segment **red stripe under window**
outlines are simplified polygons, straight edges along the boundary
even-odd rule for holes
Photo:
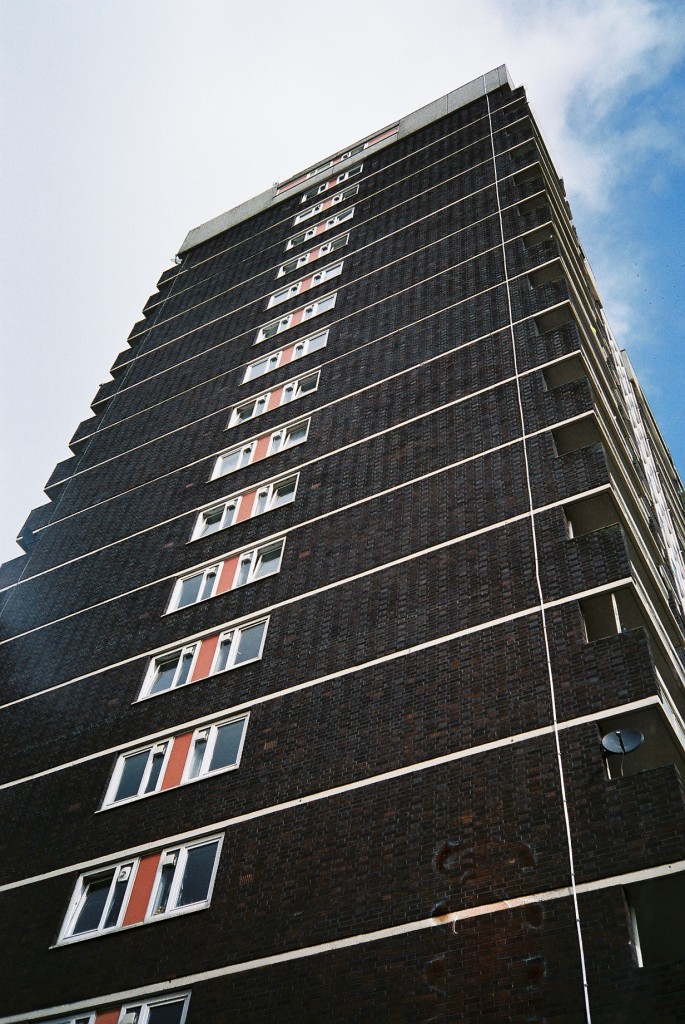
[[[210,673],[218,641],[218,635],[206,638],[202,641],[199,654],[197,658],[191,674],[190,681],[194,681],[198,679],[206,678]]]
[[[243,495],[241,499],[236,522],[241,522],[247,519],[251,516],[256,494],[256,490]]]
[[[151,856],[142,858],[138,866],[133,888],[122,924],[125,926],[143,921],[145,916],[150,899],[160,857],[160,853]]]
[[[229,591],[232,587],[239,559],[238,556],[225,560],[221,573],[216,592],[217,595]]]
[[[192,737],[192,733],[188,733],[174,737],[171,753],[169,759],[162,783],[161,789],[166,790],[180,785]]]
[[[252,461],[259,461],[266,457],[270,442],[270,435],[266,435],[259,438],[256,444],[254,456]]]
[[[283,387],[276,389],[271,393],[266,412],[276,408],[280,407],[283,391]]]

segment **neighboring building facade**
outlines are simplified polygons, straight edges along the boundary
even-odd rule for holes
[[[4,932],[0,1022],[55,1021],[88,1024],[216,1024],[220,1022],[547,1022],[685,1021],[684,579],[682,486],[629,365],[610,334],[557,177],[524,98],[501,67],[191,233],[154,294],[71,443],[74,456],[57,467],[46,488],[51,502],[30,514],[21,537],[28,554],[4,566],[1,727],[5,745],[0,803],[6,846],[0,900]],[[604,748],[639,741],[645,742],[624,755]]]

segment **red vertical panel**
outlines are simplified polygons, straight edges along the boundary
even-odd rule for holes
[[[276,389],[271,393],[266,411],[270,411],[274,409],[279,407],[281,403],[283,391],[282,387]]]
[[[239,559],[237,555],[235,557],[228,559],[224,562],[217,588],[216,593],[219,594],[229,591],[232,587]]]
[[[266,457],[270,442],[271,435],[264,435],[257,440],[254,455],[252,462],[259,461]]]
[[[236,522],[241,522],[251,517],[253,507],[256,495],[256,491],[246,493],[242,496],[237,517]]]
[[[174,737],[171,753],[168,761],[161,787],[161,791],[176,787],[180,784],[188,753],[192,737],[192,732]]]
[[[325,222],[316,226],[315,235],[317,235],[323,233],[326,229],[326,224]]]
[[[150,899],[160,857],[160,853],[147,857],[143,857],[139,863],[134,882],[133,888],[122,924],[125,926],[143,921]]]
[[[195,662],[189,681],[205,678],[209,675],[214,657],[218,641],[218,634],[202,640],[199,653]]]
[[[120,1014],[120,1008],[110,1009],[96,1013],[96,1024],[117,1024]]]
[[[312,275],[302,280],[300,291],[303,292],[308,290],[312,285],[312,279],[313,275]]]
[[[292,327],[296,326],[302,322],[302,320],[304,309],[300,308],[293,313],[290,325]]]
[[[283,350],[281,357],[280,366],[284,365],[288,363],[292,360],[292,357],[295,346],[292,345],[287,348]]]
[[[322,209],[325,211],[329,209],[331,207],[332,203],[332,197],[324,201]]]

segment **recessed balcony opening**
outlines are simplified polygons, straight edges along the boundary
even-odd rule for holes
[[[685,753],[661,708],[654,704],[634,712],[598,720],[601,738],[610,737],[603,749],[608,778],[613,779],[632,776],[656,768],[673,764],[677,766],[685,783]],[[615,752],[616,746],[630,746],[629,742],[621,745],[621,736],[631,737],[634,733],[643,735],[643,741],[629,752]],[[619,742],[612,742],[617,734]]]
[[[622,589],[582,599],[579,603],[585,626],[588,643],[640,627],[647,628],[647,624],[637,601],[631,589],[627,587]]]
[[[568,303],[564,304],[534,317],[535,323],[538,331],[541,335],[557,329],[568,323],[575,323],[575,319],[573,315],[571,307]]]
[[[590,415],[565,425],[553,429],[552,434],[559,457],[599,443],[601,443],[602,439],[594,417]]]
[[[558,259],[537,269],[533,270],[528,273],[528,280],[532,288],[538,288],[550,283],[563,279],[565,275],[563,267]]]
[[[515,173],[513,179],[516,185],[521,185],[534,180],[538,180],[542,183],[543,178],[542,170],[538,162],[535,164]]]
[[[685,952],[685,871],[672,875],[664,876],[629,885],[624,888],[630,919],[632,938],[639,966],[644,967],[684,960]]]
[[[618,524],[620,519],[610,492],[602,492],[564,506],[564,510],[568,524],[569,538],[576,539]]]
[[[529,216],[541,209],[549,209],[546,194],[542,192],[536,195],[522,201],[517,204],[517,212],[524,217]],[[554,232],[550,224],[544,227],[523,236],[524,244],[528,247],[538,245],[554,236]]]
[[[545,367],[542,371],[546,386],[550,391],[563,385],[574,382],[581,379],[587,379],[587,371],[580,355],[575,355],[570,358],[562,360]]]

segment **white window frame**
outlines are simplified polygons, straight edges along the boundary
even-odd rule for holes
[[[279,407],[290,403],[317,391],[320,380],[320,371],[317,370],[285,383],[283,386]],[[302,390],[302,386],[308,384],[313,380],[315,385]]]
[[[251,664],[262,659],[269,623],[269,616],[247,622],[223,631],[219,636],[209,675],[215,675],[238,668],[246,664]],[[236,659],[239,653],[242,636],[246,629],[264,624],[260,643],[259,652],[255,657],[243,660],[236,664]],[[230,650],[223,668],[219,667],[222,644],[227,637],[230,637]]]
[[[237,472],[251,464],[256,450],[257,440],[253,440],[245,444],[237,446],[219,454],[216,458],[209,481]],[[224,472],[220,472],[222,460],[239,452],[246,455],[246,461],[242,462],[233,469]]]
[[[251,518],[265,514],[275,508],[279,508],[294,502],[296,497],[299,483],[299,473],[288,475],[280,478],[276,481],[272,481],[258,488],[255,494]],[[292,496],[289,500],[273,505],[274,493],[283,485],[292,483],[294,482],[294,488]],[[258,504],[261,500],[266,500],[266,506],[260,511],[256,511]]]
[[[199,568],[178,578],[175,582],[170,601],[167,609],[167,613],[188,608],[209,599],[215,595],[221,572],[223,562],[217,562],[203,568]],[[200,586],[197,600],[181,606],[177,603],[182,593],[183,583],[198,575],[203,575],[203,580]],[[215,573],[210,592],[204,593],[211,572]]]
[[[197,516],[191,537],[191,541],[199,540],[235,525],[239,514],[242,498],[242,494],[225,499],[223,502],[214,503],[201,510]],[[203,524],[206,516],[210,513],[221,510],[221,517],[219,525],[214,529],[204,533]]]
[[[181,785],[186,785],[227,772],[237,770],[240,765],[246,736],[249,713],[199,727],[193,732],[186,760]],[[210,771],[208,767],[214,752],[219,729],[238,722],[242,722],[242,730],[235,762]],[[197,775],[190,777],[189,772],[193,761],[195,745],[203,736],[207,736],[207,743]]]
[[[302,314],[301,322],[304,322],[332,309],[335,308],[337,297],[337,292],[332,293],[321,297],[304,307]]]
[[[79,941],[119,930],[128,905],[139,861],[138,856],[126,860],[102,866],[82,873],[78,878],[58,939],[58,944]],[[84,903],[89,886],[93,880],[111,873],[112,877],[108,893],[97,928],[77,933],[72,931]],[[115,924],[106,927],[102,924],[108,916],[116,890],[116,885],[119,880],[126,882],[126,886]],[[125,872],[129,873],[123,878]]]
[[[268,340],[289,328],[292,320],[293,313],[291,313],[277,321],[272,321],[267,324],[262,326],[259,330],[257,338],[257,342]],[[272,326],[277,329],[271,331]]]
[[[223,834],[203,838],[194,842],[172,846],[162,850],[144,919],[146,923],[196,911],[210,906],[223,842]],[[195,903],[180,907],[174,905],[179,897],[188,858],[188,851],[196,847],[218,843],[206,898]],[[177,856],[171,884],[164,910],[153,913],[164,868],[173,853]]]
[[[271,395],[271,391],[267,391],[256,395],[237,405],[232,410],[228,425],[230,427],[236,426],[250,421],[267,411],[269,400]],[[252,407],[251,415],[244,415],[244,410],[248,409]]]
[[[306,442],[308,439],[308,435],[311,422],[311,419],[298,421],[277,429],[271,434],[267,451],[267,457],[277,454],[290,448]],[[275,448],[275,442],[280,440],[282,433],[286,436],[297,429],[304,424],[306,428],[305,437],[300,441],[289,444],[280,444],[278,448]]]
[[[200,641],[153,656],[145,676],[138,700],[148,696],[156,696],[187,685],[196,663],[200,647]],[[172,657],[178,653],[178,663],[170,686],[158,691],[154,694],[150,692],[155,680],[159,663]],[[183,662],[184,656],[192,651],[188,670],[186,674],[186,682],[180,684],[176,682]]]
[[[234,579],[233,590],[280,573],[285,547],[285,538],[279,538],[243,552],[239,556]],[[258,576],[257,572],[264,555],[280,544],[280,554],[277,568],[266,574]],[[245,564],[249,565],[246,579],[241,583],[236,582]]]
[[[153,794],[160,790],[171,752],[173,737],[169,737],[156,742],[134,750],[127,750],[118,756],[111,780],[102,803],[102,807],[123,805],[127,803]],[[148,751],[148,761],[137,793],[121,799],[116,799],[116,792],[120,784],[124,771],[126,759]],[[163,757],[157,781],[155,787],[149,791],[145,791],[151,772],[155,752],[159,750],[164,747]]]
[[[301,268],[331,253],[336,252],[348,244],[350,236],[349,232],[344,234],[313,248],[297,257],[295,257],[281,265],[277,274],[277,278],[285,275]]]
[[[341,260],[336,263],[328,265],[315,272],[311,276],[311,283],[310,287],[313,288],[340,275],[342,272],[345,260]]]
[[[288,251],[296,246],[317,236],[334,227],[351,219],[354,215],[356,207],[353,206],[331,218],[325,221],[320,222],[305,231],[292,236],[287,240],[285,249]]]
[[[298,281],[275,293],[269,298],[266,309],[271,308],[276,305],[280,304],[294,297],[300,293],[302,281]]]
[[[129,1014],[140,1011],[135,1024],[148,1024],[151,1010],[161,1005],[183,1002],[183,1007],[179,1020],[179,1024],[185,1024],[190,997],[190,993],[180,993],[172,995],[167,995],[142,1001],[127,1001],[121,1008],[117,1024],[131,1024],[133,1018]]]
[[[244,377],[240,384],[244,384],[264,376],[279,368],[283,354],[289,348],[293,345],[293,353],[290,362],[294,362],[312,352],[326,348],[330,329],[326,328],[300,339],[296,344],[291,342],[279,349],[259,358],[246,366]],[[257,373],[251,372],[262,364],[266,364],[266,368]],[[312,347],[311,343],[323,338],[322,342]]]
[[[323,201],[318,203],[306,210],[301,212],[295,216],[293,223],[294,226],[299,224],[315,216],[323,211],[324,205]]]

